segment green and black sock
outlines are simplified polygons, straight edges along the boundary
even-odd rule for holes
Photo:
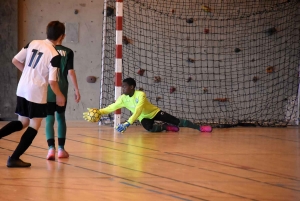
[[[180,122],[178,126],[181,127],[186,127],[195,129],[200,130],[200,126],[199,126],[196,124],[195,124],[188,120],[182,119],[180,119]]]
[[[66,130],[67,130],[66,126],[65,113],[56,113],[56,117],[58,126],[58,146],[60,149],[64,149],[66,138]]]
[[[148,131],[151,132],[160,132],[166,130],[166,125],[165,124],[159,125],[161,124],[154,124],[151,130]]]

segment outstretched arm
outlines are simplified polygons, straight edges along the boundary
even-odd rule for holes
[[[74,69],[72,69],[68,71],[68,73],[70,77],[72,83],[74,87],[75,93],[75,101],[78,103],[79,102],[81,97],[80,98],[80,94],[78,86],[76,74]]]
[[[123,100],[122,102],[122,97],[119,97],[116,101],[116,102],[111,104],[108,106],[104,108],[100,109],[100,113],[103,114],[108,114],[112,112],[116,111],[116,110],[121,108],[124,107]]]
[[[83,118],[88,121],[91,122],[95,122],[99,121],[99,120],[102,115],[111,113],[112,112],[123,107],[124,105],[121,97],[119,97],[116,102],[102,109],[90,108],[88,108],[88,111],[83,113]],[[96,121],[90,118],[89,117],[89,112],[93,111],[95,109],[99,111],[97,112],[100,116]]]

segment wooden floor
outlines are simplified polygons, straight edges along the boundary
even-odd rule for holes
[[[6,167],[7,158],[15,148],[23,131],[15,133],[0,140],[0,201],[9,201],[33,200],[42,201],[128,201],[149,201],[172,200],[177,201],[200,200],[227,201],[249,200],[288,201],[300,201],[300,136],[298,127],[276,128],[243,128],[215,129],[211,134],[198,132],[192,129],[182,128],[179,133],[166,132],[151,134],[147,132],[140,126],[130,126],[124,135],[115,133],[112,127],[82,122],[68,122],[66,149],[70,154],[70,159],[50,161],[46,160],[47,148],[44,127],[42,127],[32,145],[20,159],[33,164],[30,168],[20,169],[11,169]],[[8,122],[0,122],[1,127]]]

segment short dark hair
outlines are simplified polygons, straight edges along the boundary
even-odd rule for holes
[[[136,87],[136,81],[132,78],[127,78],[122,81],[126,83],[130,86],[132,86]]]
[[[46,31],[47,35],[47,39],[51,40],[55,40],[54,41],[58,39],[61,35],[65,34],[65,28],[64,24],[58,21],[52,21],[47,25],[47,29]]]

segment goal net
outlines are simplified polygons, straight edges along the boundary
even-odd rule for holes
[[[299,79],[298,70],[300,58],[300,39],[299,34],[300,20],[299,9],[300,1],[296,0],[285,1],[281,0],[170,0],[123,0],[123,78],[132,77],[137,81],[137,89],[143,90],[151,102],[163,110],[179,118],[187,119],[199,124],[209,123],[218,126],[226,125],[253,124],[263,126],[287,126],[294,118],[298,118],[298,89]],[[104,107],[114,102],[115,40],[115,14],[105,17],[103,56],[103,69],[100,107]],[[115,1],[107,0],[105,4],[108,9],[115,9]],[[131,113],[126,110],[122,110],[122,119],[126,120]]]

